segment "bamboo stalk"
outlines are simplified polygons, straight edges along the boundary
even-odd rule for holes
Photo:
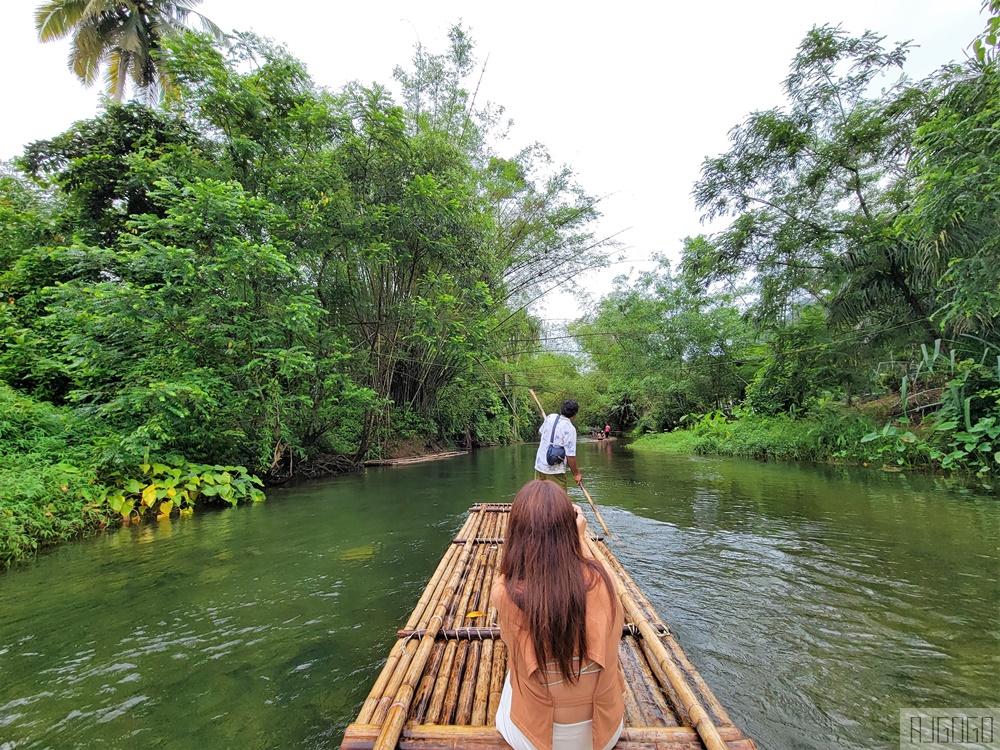
[[[374,746],[375,750],[393,750],[398,741],[408,711],[414,695],[415,685],[423,671],[434,643],[434,635],[442,627],[447,605],[439,601],[428,623],[428,633],[421,639],[420,644],[406,666],[406,676],[398,689],[385,721]],[[457,568],[448,583],[443,599],[450,599],[457,587],[461,576],[474,548],[471,543],[461,546],[462,551]],[[400,662],[399,668],[403,668],[405,657]]]
[[[397,662],[385,685],[384,692],[376,700],[370,719],[375,722],[382,722],[388,714],[395,696],[407,674],[407,669],[419,647],[419,641],[410,638],[399,653]],[[466,555],[463,548],[451,547],[455,552],[452,563],[447,570],[447,577],[441,578],[432,595],[427,598],[422,607],[420,601],[410,619],[432,615],[439,603],[447,606],[451,595],[444,593],[448,583],[456,575],[461,576],[464,572],[470,551]],[[482,526],[486,516],[477,516],[475,522],[469,527],[473,532]],[[426,631],[428,620],[421,620],[417,623]]]
[[[692,723],[705,744],[707,750],[727,750],[719,735],[719,731],[708,713],[701,705],[680,671],[674,663],[669,652],[659,639],[657,633],[632,596],[617,577],[613,577],[626,614],[638,626],[644,637],[644,647],[654,654],[656,663],[662,670],[680,699],[684,708],[690,715]],[[588,540],[588,545],[596,557],[610,567],[610,563],[599,545]]]
[[[613,536],[608,528],[589,493],[581,482],[579,486],[585,496],[591,507],[606,536],[611,537]]]
[[[468,655],[463,683],[459,693],[454,723],[460,725],[468,725],[474,723],[471,721],[481,663],[482,642],[469,642]]]
[[[507,664],[508,656],[506,646],[502,641],[496,641],[494,645],[493,665],[491,672],[486,724],[495,725],[495,718],[498,708],[507,671]]]
[[[545,419],[546,413],[537,396],[533,390],[529,388],[529,392],[539,409],[541,413],[543,420]]]
[[[454,723],[462,725],[470,723],[482,644],[478,642],[468,642],[465,650],[464,667],[461,683],[458,687]],[[490,593],[484,589],[489,579],[490,548],[479,546],[477,558],[478,567],[473,580],[473,585],[466,606],[470,608],[462,611],[467,614],[470,610],[481,610],[486,606],[485,599]],[[461,611],[459,622],[471,621]],[[458,657],[462,657],[461,645]]]
[[[418,724],[424,723],[427,710],[432,696],[433,690],[446,648],[446,644],[440,642],[434,650],[432,657],[418,687],[414,700],[414,706],[412,712],[413,723]]]
[[[643,717],[632,686],[627,678],[625,681],[625,689],[623,693],[624,705],[624,715],[623,720],[625,725],[630,726],[639,726],[649,724]]]
[[[458,696],[462,680],[466,673],[469,646],[470,642],[458,642],[452,673],[448,680],[439,720],[439,724],[450,725],[455,723],[454,718],[458,702]]]
[[[732,725],[732,721],[725,709],[706,683],[700,674],[689,661],[677,641],[668,635],[664,640],[674,657],[694,683],[707,707],[714,714],[717,724]]]
[[[488,698],[489,678],[491,672],[493,644],[490,640],[488,651],[484,643],[473,643],[471,657],[475,666],[469,676],[464,692],[460,693],[458,714],[456,720],[460,723],[476,724],[484,721]],[[492,604],[491,597],[493,583],[497,574],[498,562],[498,546],[486,547],[484,573],[475,602],[475,609],[486,613],[488,619]]]
[[[398,641],[393,647],[358,716],[358,723],[366,723],[370,721],[379,701],[407,646],[409,641]],[[459,550],[453,547],[446,552],[425,588],[407,623],[407,629],[411,629],[420,624],[419,617],[426,607],[427,603],[434,598],[440,583],[444,581],[448,572],[459,557]],[[470,535],[479,521],[479,516],[469,516],[462,527],[461,534]]]
[[[458,646],[457,642],[451,641],[446,644],[442,664],[437,676],[425,720],[425,724],[439,724],[443,703]]]
[[[634,651],[630,650],[623,641],[619,646],[619,662],[622,668],[626,684],[633,694],[640,720],[635,722],[625,722],[630,725],[653,726],[658,712],[647,685],[643,680]]]
[[[662,717],[663,726],[676,726],[680,724],[676,715],[659,688],[659,684],[652,672],[649,664],[635,638],[627,638],[623,639],[623,645],[630,656],[635,662],[642,675],[642,680],[646,685],[657,710],[654,716]]]
[[[482,645],[478,672],[474,691],[472,707],[469,723],[475,725],[485,724],[488,705],[490,676],[491,678],[494,647],[494,641],[490,639]],[[490,622],[491,617],[495,617],[495,608],[492,602],[492,588],[498,574],[499,562],[499,547],[491,547],[488,552],[487,569],[488,573],[484,585],[484,593],[480,603],[480,610],[486,612],[486,622]]]
[[[443,656],[441,667],[435,682],[425,719],[428,724],[447,723],[449,714],[445,709],[445,703],[448,697],[449,688],[453,680],[452,673],[456,668],[458,652],[458,645],[452,641],[447,646]],[[480,532],[486,534],[495,534],[499,523],[499,514],[482,513]],[[468,609],[462,609],[462,603],[461,599],[450,608],[446,624],[453,625],[464,621],[464,616]],[[465,580],[462,586],[463,593],[467,588]],[[466,595],[465,600],[465,607],[469,603]],[[468,546],[472,547],[472,537]],[[476,551],[480,551],[484,548],[480,547]],[[426,636],[426,632],[420,636]]]

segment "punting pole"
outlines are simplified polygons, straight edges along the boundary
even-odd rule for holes
[[[611,575],[627,616],[637,626],[643,637],[644,643],[649,648],[689,715],[696,731],[708,750],[728,750],[709,714],[699,701],[674,663],[669,652],[659,639],[659,635],[636,601],[616,576]],[[598,544],[588,539],[587,543],[594,556],[610,571],[614,569]]]
[[[593,510],[597,519],[605,533],[606,536],[613,537],[596,506],[589,493],[581,482],[580,487]]]
[[[589,493],[581,483],[579,485],[592,509],[597,519],[604,531],[606,536],[613,536],[606,525]],[[538,398],[532,389],[528,390],[537,405],[542,415],[544,421],[546,414]]]

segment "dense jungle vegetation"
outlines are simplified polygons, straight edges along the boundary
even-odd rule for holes
[[[288,50],[255,36],[178,33],[157,41],[155,64],[164,95],[121,104],[110,100],[100,115],[27,147],[0,175],[0,567],[51,543],[115,522],[189,511],[198,503],[260,499],[264,483],[343,470],[388,452],[493,444],[531,438],[538,421],[524,388],[537,388],[551,409],[569,395],[582,402],[578,425],[607,423],[634,434],[691,428],[643,439],[648,446],[777,458],[834,459],[973,474],[988,488],[1000,469],[1000,158],[1000,73],[996,56],[1000,0],[988,0],[988,26],[969,57],[917,82],[900,74],[908,46],[887,47],[881,37],[818,26],[804,39],[785,82],[786,105],[752,114],[732,130],[729,151],[706,161],[693,195],[705,217],[727,225],[718,233],[686,239],[680,263],[626,279],[567,331],[550,331],[527,312],[533,300],[603,262],[611,242],[596,233],[597,203],[539,144],[512,154],[498,150],[507,124],[501,107],[476,102],[474,44],[459,26],[440,55],[419,46],[410,67],[395,70],[401,102],[379,85],[320,88]]]
[[[925,80],[913,81],[900,74],[908,45],[888,46],[872,32],[855,38],[838,28],[815,27],[802,43],[784,83],[785,106],[753,113],[731,131],[729,151],[705,161],[693,195],[705,218],[729,220],[723,231],[686,240],[679,265],[625,280],[571,331],[594,366],[579,383],[589,405],[621,427],[639,433],[691,428],[639,440],[635,448],[700,451],[762,458],[841,459],[894,468],[918,465],[973,475],[989,489],[1000,471],[1000,74],[996,55],[1000,2],[985,5],[993,15],[967,61],[947,65]]]
[[[158,72],[171,83],[158,107],[109,102],[102,114],[48,140],[35,141],[0,177],[0,562],[9,562],[45,543],[93,529],[110,519],[188,511],[197,502],[260,498],[262,482],[345,469],[388,450],[501,443],[530,436],[537,418],[532,404],[512,386],[529,378],[540,324],[524,311],[532,299],[603,260],[603,242],[591,233],[597,204],[539,144],[507,156],[493,149],[507,125],[500,107],[478,104],[464,81],[477,70],[471,38],[456,26],[442,55],[418,48],[411,67],[395,71],[404,99],[397,103],[384,87],[350,84],[338,91],[323,90],[287,50],[249,34],[219,43],[208,35],[178,34],[163,42]]]

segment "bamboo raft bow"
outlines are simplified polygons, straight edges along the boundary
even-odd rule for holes
[[[495,717],[507,668],[507,652],[499,636],[496,610],[489,597],[496,576],[511,505],[490,503],[475,505],[435,571],[391,649],[386,662],[354,722],[346,730],[341,750],[461,750],[502,750],[509,747],[495,728]],[[680,648],[639,588],[600,538],[590,538],[589,547],[610,572],[627,617],[618,652],[626,683],[624,731],[616,746],[620,750],[654,749],[659,750],[755,750],[756,746],[735,725]]]

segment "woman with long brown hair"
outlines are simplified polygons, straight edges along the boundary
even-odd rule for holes
[[[587,523],[580,508],[572,504],[565,490],[553,482],[533,480],[517,493],[510,514],[498,579],[492,590],[492,600],[497,606],[501,635],[508,652],[508,672],[496,718],[496,727],[515,750],[610,750],[622,732],[624,709],[624,681],[618,659],[618,647],[625,616],[608,573],[583,543]]]

